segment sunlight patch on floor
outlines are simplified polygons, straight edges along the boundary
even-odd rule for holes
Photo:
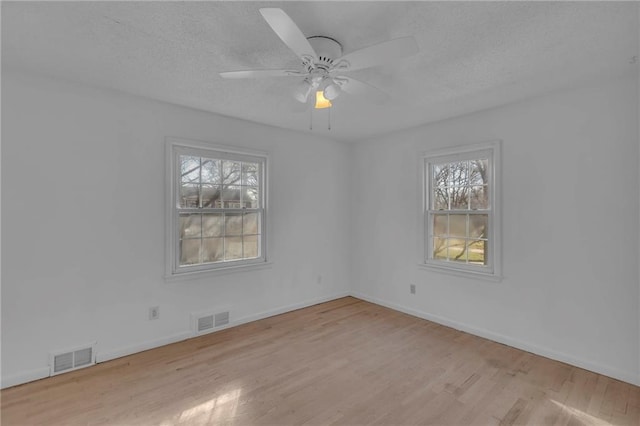
[[[551,400],[552,403],[559,407],[568,414],[574,416],[582,425],[589,426],[613,426],[612,424],[606,421],[586,413],[586,412],[577,409],[566,405],[555,400]]]
[[[180,413],[176,423],[189,424],[215,424],[220,421],[231,419],[235,416],[242,389],[238,388],[195,406]],[[171,421],[164,422],[161,426],[175,425],[176,421],[172,419]]]

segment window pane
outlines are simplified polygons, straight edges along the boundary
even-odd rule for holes
[[[223,262],[258,258],[262,255],[264,238],[262,201],[265,200],[263,176],[266,171],[266,163],[262,156],[235,154],[231,160],[226,152],[210,149],[184,146],[176,144],[172,146],[172,186],[168,188],[176,194],[171,201],[174,209],[172,213],[175,240],[170,252],[173,259],[172,273],[181,273],[191,270],[207,270],[225,266]]]
[[[226,237],[225,240],[225,254],[224,256],[225,260],[233,260],[242,258],[242,237]]]
[[[488,185],[488,176],[487,172],[488,168],[488,159],[481,159],[477,160],[473,160],[469,162],[469,185]]]
[[[433,186],[442,188],[448,186],[449,184],[450,169],[448,164],[440,164],[432,166],[433,174],[432,176],[433,180]]]
[[[473,241],[469,246],[469,263],[484,265],[488,264],[485,254],[488,247],[488,241]]]
[[[245,236],[243,239],[243,251],[244,249],[243,256],[245,258],[254,258],[258,257],[259,253],[259,236],[255,235],[256,236]]]
[[[223,207],[226,208],[242,208],[241,201],[241,186],[224,186],[222,191]]]
[[[488,194],[487,186],[477,186],[471,187],[470,194],[470,208],[474,210],[484,210],[488,209],[489,205]]]
[[[224,249],[223,238],[206,238],[202,240],[202,247],[203,263],[207,263],[223,261],[224,257]]]
[[[258,213],[246,213],[243,217],[243,235],[255,234],[259,234],[258,219]]]
[[[467,236],[467,214],[450,214],[449,217],[449,235],[452,236],[463,237],[463,238]]]
[[[495,194],[489,178],[495,174],[491,158],[494,147],[479,149],[475,155],[470,151],[460,152],[463,156],[456,158],[457,153],[452,152],[445,157],[425,157],[425,163],[429,179],[424,183],[429,185],[427,195],[430,203],[426,209],[428,229],[425,235],[431,245],[427,263],[430,259],[436,263],[446,262],[451,268],[465,270],[474,269],[468,267],[486,265],[491,261],[487,247],[496,231],[489,228],[492,217],[492,198]],[[435,160],[439,164],[434,164],[431,160]]]
[[[225,216],[225,236],[242,236],[243,215],[242,213],[226,213]]]
[[[433,258],[436,259],[447,260],[447,239],[445,238],[433,237]]]
[[[447,235],[448,230],[447,228],[448,224],[447,219],[448,221],[448,215],[444,214],[433,214],[433,236],[443,236]]]
[[[442,187],[434,188],[433,197],[433,210],[449,210],[449,192],[450,192],[449,188]]]
[[[239,162],[224,160],[222,160],[222,169],[223,173],[222,178],[222,184],[233,184],[240,185],[241,181],[241,163]]]
[[[195,208],[199,207],[199,197],[200,189],[199,185],[195,184],[182,184],[180,188],[179,201],[179,206],[182,208]]]
[[[181,214],[179,218],[180,222],[180,239],[189,238],[200,238],[201,234],[201,214]]]
[[[224,216],[221,214],[202,214],[202,232],[204,237],[216,237],[223,236],[224,224]]]
[[[219,185],[203,184],[202,187],[202,207],[215,208],[221,208],[222,205],[220,199],[221,192]]]
[[[450,163],[451,171],[450,169],[451,179],[451,186],[458,187],[464,186],[468,186],[468,161],[461,161],[457,162]]]
[[[259,208],[259,202],[258,197],[259,191],[258,187],[246,187],[242,186],[242,203],[243,207],[250,208]]]
[[[465,210],[469,209],[469,187],[456,187],[450,189],[451,195],[450,194],[451,204],[451,210]]]
[[[200,181],[200,158],[193,156],[180,156],[181,172],[181,182],[186,183],[184,182],[199,183]]]
[[[221,183],[220,166],[220,160],[202,158],[202,183]]]
[[[201,239],[185,239],[180,242],[180,265],[200,264],[200,253]]]
[[[469,216],[469,238],[486,238],[488,234],[488,215],[481,215],[473,214]]]
[[[258,177],[259,164],[257,163],[242,163],[242,185],[251,186],[259,186]]]
[[[466,240],[452,238],[448,240],[449,248],[449,252],[448,257],[450,261],[466,262],[467,259]]]

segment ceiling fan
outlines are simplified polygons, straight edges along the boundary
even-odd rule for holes
[[[380,103],[387,99],[388,95],[369,84],[341,74],[342,72],[358,70],[371,67],[412,55],[418,52],[418,45],[412,36],[394,39],[348,53],[344,56],[340,42],[329,37],[321,36],[306,37],[292,19],[281,8],[261,8],[260,13],[279,38],[302,60],[302,69],[261,69],[221,72],[220,77],[231,79],[281,77],[296,77],[301,78],[293,93],[296,100],[306,104],[312,93],[316,94],[316,109],[331,106],[331,101],[337,98],[343,91],[349,94],[365,96],[369,102]]]

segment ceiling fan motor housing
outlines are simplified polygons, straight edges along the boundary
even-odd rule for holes
[[[314,36],[312,37],[308,37],[307,39],[317,54],[317,58],[313,66],[320,69],[329,70],[334,65],[334,61],[342,56],[342,47],[340,43],[331,38],[323,36]],[[312,64],[307,65],[309,72],[312,68]]]

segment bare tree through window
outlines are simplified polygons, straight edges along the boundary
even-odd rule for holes
[[[487,170],[489,162],[486,158],[448,162],[430,165],[431,180],[431,202],[430,211],[433,247],[432,258],[441,260],[465,263],[486,265],[487,261],[488,230],[489,222],[488,210],[490,205],[489,200],[489,186]]]
[[[260,199],[262,162],[239,159],[212,158],[196,155],[179,155],[178,160],[180,173],[177,204],[179,228],[178,233],[179,267],[257,258],[260,254],[261,224],[262,208]]]
[[[501,141],[490,141],[477,144],[440,149],[424,153],[422,160],[424,199],[422,214],[424,227],[421,237],[424,249],[422,261],[424,266],[444,270],[474,274],[500,279],[501,267],[500,186]]]

